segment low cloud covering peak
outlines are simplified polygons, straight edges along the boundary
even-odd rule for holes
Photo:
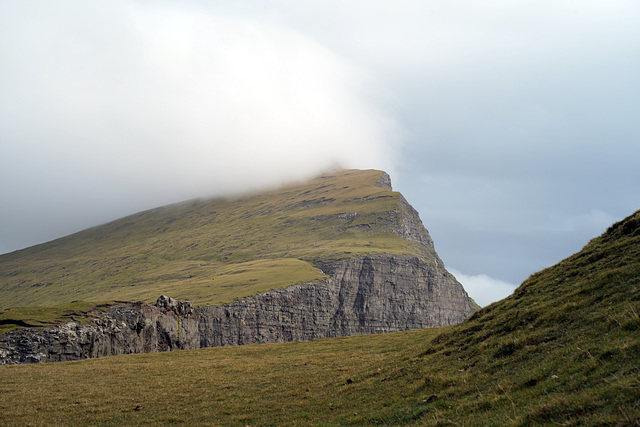
[[[69,212],[69,204],[76,204],[78,217],[90,216],[88,210],[102,210],[113,215],[193,197],[224,194],[275,185],[288,180],[307,178],[331,166],[394,169],[399,126],[379,105],[384,94],[372,77],[306,36],[285,27],[195,9],[117,1],[108,6],[84,2],[66,2],[67,8],[46,2],[3,5],[14,10],[0,18],[0,55],[3,65],[0,75],[0,143],[9,154],[1,160],[3,183],[23,176],[19,191],[4,185],[0,194],[4,206],[32,204],[35,210],[45,207],[51,212],[50,224],[68,220],[56,217],[56,206],[66,205],[59,213]],[[15,221],[18,210],[7,209],[3,222]],[[13,237],[3,236],[4,244]],[[126,204],[128,211],[117,209]]]

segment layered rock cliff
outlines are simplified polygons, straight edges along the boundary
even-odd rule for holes
[[[219,307],[209,307],[197,310],[200,317],[199,327],[202,347],[290,341],[363,334],[382,333],[455,324],[461,322],[475,311],[475,306],[456,279],[437,265],[418,257],[402,255],[377,255],[322,265],[322,269],[331,277],[323,282],[305,284],[273,291]]]
[[[0,364],[13,364],[64,361],[113,355],[260,343],[272,343],[363,334],[382,333],[455,324],[461,322],[475,311],[475,306],[460,284],[438,264],[419,257],[403,255],[376,255],[321,265],[322,270],[330,276],[325,281],[308,283],[275,290],[224,305],[193,309],[189,302],[181,302],[162,296],[155,305],[139,303],[120,303],[95,318],[90,324],[66,323],[56,328],[28,328],[10,332],[0,339]]]
[[[0,338],[0,364],[15,364],[66,361],[123,354],[155,352],[197,348],[199,345],[198,318],[193,312],[193,307],[187,302],[179,302],[161,295],[156,305],[137,303],[120,303],[113,306],[105,313],[98,315],[88,325],[69,321],[56,328],[26,328],[10,332]]]

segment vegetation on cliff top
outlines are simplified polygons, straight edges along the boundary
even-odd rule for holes
[[[125,356],[65,363],[0,367],[0,424],[66,424],[177,423],[227,425],[384,425],[411,424],[448,425],[640,425],[640,210],[591,241],[582,251],[556,265],[531,276],[510,297],[486,307],[457,327],[272,345],[262,345]]]
[[[396,253],[425,254],[425,249],[398,236],[394,231],[400,228],[404,208],[399,194],[379,185],[384,173],[380,171],[341,170],[302,184],[294,185],[267,193],[230,199],[194,200],[142,212],[50,242],[0,256],[0,308],[23,306],[49,306],[79,301],[127,300],[152,302],[163,293],[179,299],[193,300],[198,306],[220,304],[273,289],[325,278],[315,265],[318,260],[328,261],[378,253]]]

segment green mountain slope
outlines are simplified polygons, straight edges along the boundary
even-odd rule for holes
[[[106,423],[195,423],[221,425],[390,425],[407,424],[450,425],[640,425],[640,210],[590,242],[581,252],[528,278],[512,296],[485,308],[460,325],[446,328],[305,342],[125,356],[68,363],[0,367],[0,422],[5,423]]]
[[[626,219],[612,226],[601,236],[592,240],[583,250],[554,266],[533,275],[516,290],[513,295],[478,312],[464,323],[437,337],[418,359],[433,365],[446,365],[448,375],[455,378],[452,384],[438,390],[449,404],[442,401],[433,407],[443,410],[451,403],[467,422],[480,419],[488,422],[525,424],[578,424],[639,425],[640,418],[640,210]],[[427,376],[435,374],[434,370],[425,369]]]
[[[230,199],[195,200],[150,210],[27,249],[0,256],[0,308],[67,304],[74,301],[138,300],[152,302],[161,294],[194,301],[196,305],[220,304],[272,289],[322,279],[324,275],[314,266],[318,260],[327,261],[377,253],[407,253],[422,254],[428,249],[403,239],[396,232],[407,209],[400,196],[385,185],[386,173],[379,171],[343,170],[311,181],[262,194]]]

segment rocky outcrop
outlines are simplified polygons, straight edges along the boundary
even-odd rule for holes
[[[378,181],[375,185],[376,187],[387,188],[392,191],[392,187],[390,175],[385,172],[380,173],[380,178]]]
[[[14,364],[65,361],[132,353],[143,353],[193,348],[199,347],[198,318],[193,313],[193,306],[188,302],[181,302],[162,296],[158,301],[158,306],[140,303],[123,303],[112,306],[105,314],[97,315],[90,324],[81,324],[74,322],[65,323],[55,328],[30,328],[13,331],[0,338],[0,364]]]

